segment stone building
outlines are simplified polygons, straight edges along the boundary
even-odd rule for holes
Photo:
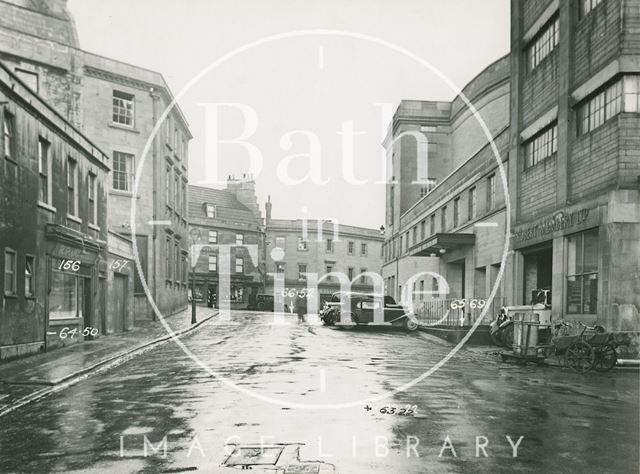
[[[251,296],[263,291],[264,281],[264,228],[255,193],[255,184],[252,178],[236,179],[229,177],[226,189],[216,189],[189,185],[189,221],[200,240],[194,242],[192,250],[197,256],[195,268],[189,279],[195,274],[195,301],[218,307],[220,302],[229,302],[229,308],[246,308]]]
[[[475,77],[452,102],[402,101],[395,114],[384,143],[391,160],[391,180],[387,187],[387,223],[385,240],[383,274],[387,293],[400,300],[404,291],[411,292],[414,302],[419,305],[426,300],[473,297],[484,299],[488,297],[497,279],[505,244],[505,199],[500,177],[500,165],[507,169],[509,116],[510,62],[508,56],[498,60]],[[472,110],[466,104],[464,98],[473,104],[489,133],[485,133]],[[503,280],[497,287],[498,302],[508,286]],[[427,144],[421,149],[415,133],[423,134]],[[497,160],[489,138],[494,140],[499,156]]]
[[[107,199],[109,159],[95,144],[66,120],[6,67],[0,63],[0,109],[2,164],[0,171],[0,266],[0,285],[3,290],[0,311],[0,360],[79,341],[105,331],[108,321],[103,311],[109,258],[107,254]]]
[[[266,265],[265,292],[271,294],[284,291],[289,293],[291,289],[300,290],[304,288],[317,286],[317,301],[319,305],[333,293],[340,290],[340,277],[346,278],[352,291],[370,292],[374,291],[374,274],[379,276],[382,263],[382,246],[384,238],[379,230],[346,225],[325,220],[305,219],[272,219],[272,204],[269,200],[266,204],[266,227],[265,258]],[[380,282],[380,293],[383,286]],[[314,283],[311,278],[318,279]]]
[[[511,1],[511,55],[494,63],[465,86],[463,93],[479,112],[495,144],[494,148],[459,95],[450,105],[430,102],[402,101],[391,125],[386,142],[397,178],[387,186],[387,230],[383,273],[390,295],[403,290],[425,305],[454,298],[485,299],[493,292],[501,304],[529,304],[533,288],[552,289],[552,317],[601,323],[612,329],[636,326],[638,321],[622,321],[621,312],[640,307],[640,94],[640,63],[638,59],[640,4],[639,0],[593,0],[560,2],[552,0]],[[415,138],[407,136],[394,140],[405,129],[420,130],[428,140],[429,182],[420,179],[420,151]],[[440,281],[423,271],[443,275]],[[441,152],[450,165],[439,162]]]
[[[80,49],[74,22],[66,7],[66,0],[1,0],[0,5],[0,59],[34,91],[39,94],[65,118],[95,142],[108,156],[112,170],[108,189],[109,207],[108,225],[110,230],[135,243],[147,288],[162,313],[166,315],[184,308],[187,302],[187,248],[186,191],[188,142],[191,137],[186,120],[177,106],[165,113],[173,98],[161,74],[143,68],[93,54]],[[129,260],[126,266],[135,268],[135,285],[126,297],[133,300],[137,320],[154,317],[143,284],[134,261]],[[120,297],[122,284],[115,277],[110,266],[109,286]],[[146,155],[142,154],[155,126],[161,119],[163,122]],[[144,158],[138,181],[134,194],[134,170]],[[135,207],[135,236],[131,224],[131,214]],[[133,248],[124,253],[133,257]]]

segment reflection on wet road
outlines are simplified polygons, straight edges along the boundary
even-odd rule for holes
[[[377,402],[374,398],[414,379],[446,355],[450,347],[439,340],[393,330],[341,330],[296,323],[295,318],[287,319],[288,325],[273,325],[270,314],[234,313],[232,324],[208,324],[183,342],[209,368],[237,386],[240,391],[207,373],[174,344],[162,346],[122,365],[0,419],[0,471],[175,472],[198,469],[207,472],[235,472],[220,466],[226,456],[225,443],[303,443],[301,458],[329,462],[342,473],[506,472],[638,472],[638,373],[634,371],[581,375],[557,368],[521,367],[499,363],[493,355],[464,349],[437,372],[408,391]],[[379,412],[391,403],[399,410],[416,405],[415,417]],[[311,408],[307,405],[341,405],[358,401],[351,407]]]

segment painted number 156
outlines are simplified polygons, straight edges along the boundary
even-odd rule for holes
[[[77,272],[80,268],[80,264],[82,263],[78,260],[64,259],[62,259],[59,265],[58,269],[60,270],[64,270],[68,271],[70,270],[75,271]]]

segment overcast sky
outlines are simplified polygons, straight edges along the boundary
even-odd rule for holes
[[[250,169],[247,149],[236,144],[219,144],[219,163],[205,161],[205,137],[231,138],[247,131],[246,117],[238,108],[220,108],[219,125],[205,120],[205,103],[238,103],[256,112],[258,122],[255,133],[247,139],[262,155],[262,170],[255,180],[261,208],[270,193],[275,218],[299,218],[307,207],[307,217],[336,218],[339,222],[376,228],[384,223],[384,185],[380,184],[382,176],[381,149],[383,114],[384,104],[396,106],[401,99],[452,100],[454,91],[425,67],[394,50],[368,40],[346,36],[316,34],[276,40],[242,52],[202,76],[179,100],[195,137],[190,146],[190,182],[202,183],[214,176],[241,175]],[[161,72],[176,95],[191,79],[222,56],[242,46],[268,36],[300,30],[338,30],[372,36],[407,49],[435,67],[461,88],[481,70],[509,51],[509,0],[188,0],[69,0],[69,8],[76,21],[82,49]],[[353,137],[354,178],[364,184],[350,184],[343,171],[345,153],[340,130],[350,121],[358,134]],[[297,185],[282,183],[282,172],[299,181],[310,172],[309,160],[287,156],[309,154],[309,137],[318,141],[313,156],[320,156],[320,166],[313,171],[328,184],[316,184],[308,179]]]

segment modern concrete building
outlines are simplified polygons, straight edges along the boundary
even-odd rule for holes
[[[2,164],[0,168],[0,233],[2,304],[0,308],[0,360],[79,341],[102,332],[113,322],[103,313],[109,262],[106,210],[110,160],[96,145],[66,120],[6,67],[0,63],[0,109]]]
[[[189,281],[195,273],[195,301],[218,307],[221,302],[229,302],[230,308],[246,308],[251,296],[261,292],[264,286],[264,227],[255,192],[255,184],[252,178],[236,179],[229,177],[226,189],[215,189],[190,185],[188,193],[189,197],[189,220],[190,228],[195,230],[194,236],[199,236],[199,241],[193,241],[192,252],[198,254],[194,272],[190,274]]]
[[[148,289],[161,312],[166,315],[184,308],[187,302],[186,270],[187,248],[186,193],[188,142],[191,137],[186,121],[177,106],[169,111],[146,156],[142,157],[142,151],[149,140],[153,129],[172,100],[171,93],[161,74],[143,68],[93,54],[80,49],[74,22],[66,8],[66,0],[0,0],[0,59],[34,91],[39,94],[64,117],[98,145],[109,157],[109,164],[112,169],[109,190],[109,230],[135,242]],[[136,270],[134,290],[126,296],[131,299],[135,293],[135,316],[140,319],[154,317],[141,279]],[[133,184],[135,168],[144,160],[135,194]],[[109,282],[119,296],[121,284],[110,275]],[[135,237],[131,225],[132,203],[135,208]],[[131,260],[126,266],[136,267]]]
[[[486,300],[496,281],[505,245],[505,199],[500,177],[500,165],[507,169],[509,112],[509,57],[503,57],[488,67],[463,88],[462,93],[451,102],[402,101],[394,116],[384,143],[391,161],[391,181],[387,186],[387,220],[383,272],[387,293],[401,300],[404,291],[411,292],[413,302],[419,306],[428,300],[473,297]],[[465,99],[472,103],[489,133],[488,137],[475,114],[467,105]],[[507,284],[505,280],[498,285],[498,297],[504,294]],[[421,147],[415,133],[425,136],[427,145]],[[499,154],[497,159],[491,141],[495,144]]]
[[[317,278],[318,300],[319,304],[335,292],[340,290],[340,277],[346,278],[352,291],[372,292],[374,288],[374,276],[366,274],[370,272],[379,275],[382,264],[382,246],[384,238],[379,230],[346,225],[328,221],[294,219],[272,219],[272,204],[269,200],[266,204],[266,232],[265,255],[266,269],[265,292],[273,295],[275,286],[288,293],[291,289],[300,290],[314,285],[309,278]]]
[[[512,54],[495,62],[462,89],[485,123],[496,148],[479,127],[479,123],[459,96],[450,105],[432,102],[402,101],[390,127],[387,143],[396,180],[388,185],[384,276],[389,294],[396,295],[402,288],[428,308],[452,298],[486,299],[494,289],[502,304],[528,304],[534,288],[552,289],[552,314],[555,319],[597,321],[611,329],[637,328],[640,303],[640,81],[639,41],[640,7],[639,0],[592,0],[559,2],[555,0],[513,0],[511,6]],[[394,141],[404,129],[420,130],[428,140],[429,184],[420,179],[420,153],[415,137],[406,136]],[[431,275],[422,274],[412,282],[410,277],[426,270],[443,276],[440,286]],[[468,324],[473,318],[463,318],[455,324]],[[508,188],[503,187],[502,164]],[[495,284],[502,268],[504,278]],[[439,162],[441,152],[448,163]]]

